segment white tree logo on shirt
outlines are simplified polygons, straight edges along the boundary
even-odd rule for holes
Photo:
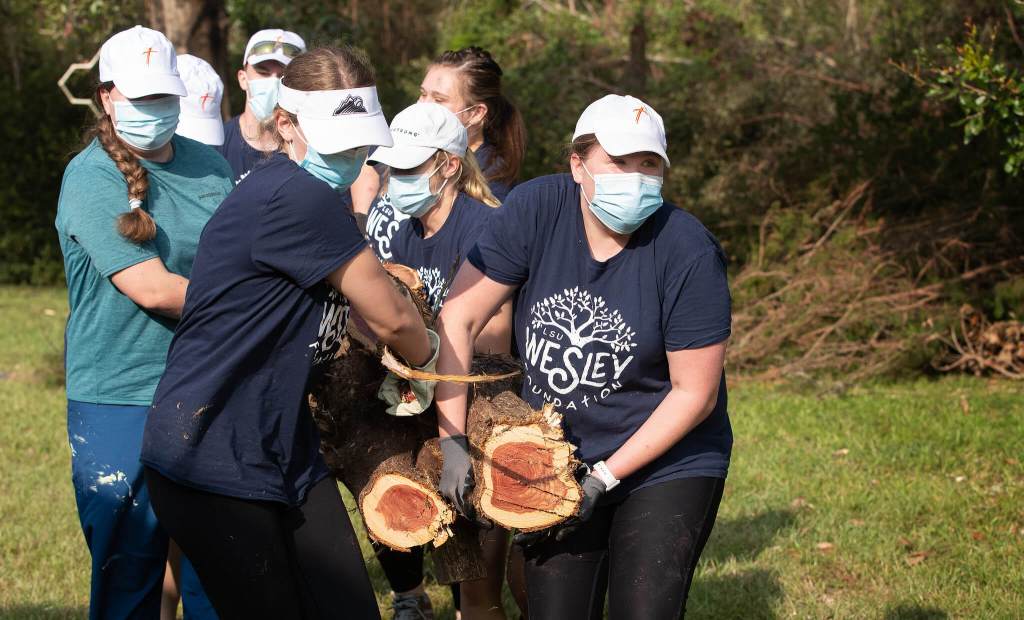
[[[533,304],[526,334],[526,365],[546,376],[546,385],[537,385],[528,374],[527,379],[531,390],[556,406],[570,410],[588,406],[603,399],[621,387],[621,376],[634,357],[630,352],[638,346],[634,340],[636,333],[627,323],[619,311],[610,307],[604,299],[578,287],[572,287]]]
[[[443,305],[442,293],[444,292],[446,285],[446,281],[438,268],[433,268],[419,267],[418,272],[426,292],[427,301],[431,309],[436,312],[440,310]]]

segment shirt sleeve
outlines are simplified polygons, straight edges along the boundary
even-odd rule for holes
[[[726,271],[726,259],[719,248],[710,248],[667,279],[663,307],[663,329],[666,351],[673,351],[706,347],[726,340],[731,334],[731,302]]]
[[[355,257],[366,245],[350,212],[344,207],[341,196],[324,184],[322,188],[291,182],[284,184],[262,209],[253,239],[252,258],[256,264],[284,274],[305,289],[315,285],[336,269]]]
[[[138,244],[123,237],[118,231],[117,224],[118,217],[129,210],[126,181],[115,171],[96,166],[80,166],[68,172],[63,182],[59,208],[63,213],[64,233],[73,241],[82,247],[101,276],[108,277],[128,267],[159,256],[155,246],[151,241]]]
[[[497,282],[508,285],[521,285],[529,275],[530,256],[537,230],[537,223],[531,203],[537,197],[531,192],[513,191],[506,202],[486,218],[476,242],[468,254],[467,260],[483,274]]]

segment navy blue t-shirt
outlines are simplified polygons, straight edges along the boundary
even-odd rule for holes
[[[201,235],[183,311],[147,421],[141,461],[180,483],[223,495],[300,504],[309,488],[328,474],[306,396],[311,376],[338,352],[349,314],[348,302],[324,281],[326,276],[356,256],[367,245],[337,192],[278,152],[243,180],[217,209]]]
[[[499,158],[495,146],[485,141],[473,152],[479,166],[485,177],[488,177],[501,162]],[[488,179],[488,184],[491,191],[498,200],[503,202],[512,188],[513,185],[500,181]]]
[[[424,284],[429,305],[437,311],[443,303],[442,292],[446,291],[459,265],[463,262],[474,245],[487,219],[496,210],[459,192],[448,217],[440,229],[431,237],[424,239],[422,222],[415,218],[408,218],[401,222],[391,242],[392,256],[390,260],[417,270]]]
[[[237,184],[248,175],[257,164],[267,159],[269,154],[258,150],[251,146],[244,138],[241,132],[239,117],[237,116],[224,123],[224,144],[214,147],[228,162],[232,169],[234,177],[233,181]]]
[[[701,348],[727,340],[732,329],[725,257],[717,241],[693,215],[666,203],[632,235],[626,247],[604,263],[592,259],[584,230],[579,187],[568,174],[545,176],[515,187],[502,207],[495,212],[467,260],[496,282],[519,286],[514,317],[515,338],[525,366],[523,398],[535,408],[550,401],[562,415],[567,438],[578,447],[577,457],[591,465],[612,455],[650,416],[671,389],[666,351]],[[696,476],[726,477],[733,439],[723,372],[716,408],[705,420],[659,458],[629,477],[612,493],[615,497],[665,480]]]

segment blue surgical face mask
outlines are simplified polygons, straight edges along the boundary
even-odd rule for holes
[[[425,214],[438,200],[448,180],[446,178],[436,192],[431,192],[429,184],[431,177],[445,164],[441,164],[428,173],[417,175],[391,175],[389,179],[388,194],[394,208],[400,212],[409,216],[418,218]]]
[[[141,150],[150,151],[159,149],[170,141],[177,127],[180,110],[180,96],[167,96],[155,100],[139,101],[113,101],[115,116],[115,130],[122,140]]]
[[[359,175],[368,153],[368,146],[332,154],[321,154],[306,142],[306,155],[298,165],[336,190],[342,191],[351,186]],[[305,142],[303,138],[296,132],[297,137]]]
[[[630,234],[639,228],[663,203],[661,192],[664,178],[640,173],[616,173],[591,175],[584,164],[584,169],[595,182],[594,196],[589,198],[583,193],[590,209],[606,227],[620,234]]]
[[[248,79],[248,104],[256,118],[261,121],[266,119],[273,113],[278,101],[280,79],[277,77],[266,77],[268,78],[252,79]]]

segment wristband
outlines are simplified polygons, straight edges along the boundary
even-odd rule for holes
[[[611,472],[603,460],[595,464],[592,468],[592,473],[605,484],[607,492],[611,490],[620,484],[620,480],[615,477]]]

